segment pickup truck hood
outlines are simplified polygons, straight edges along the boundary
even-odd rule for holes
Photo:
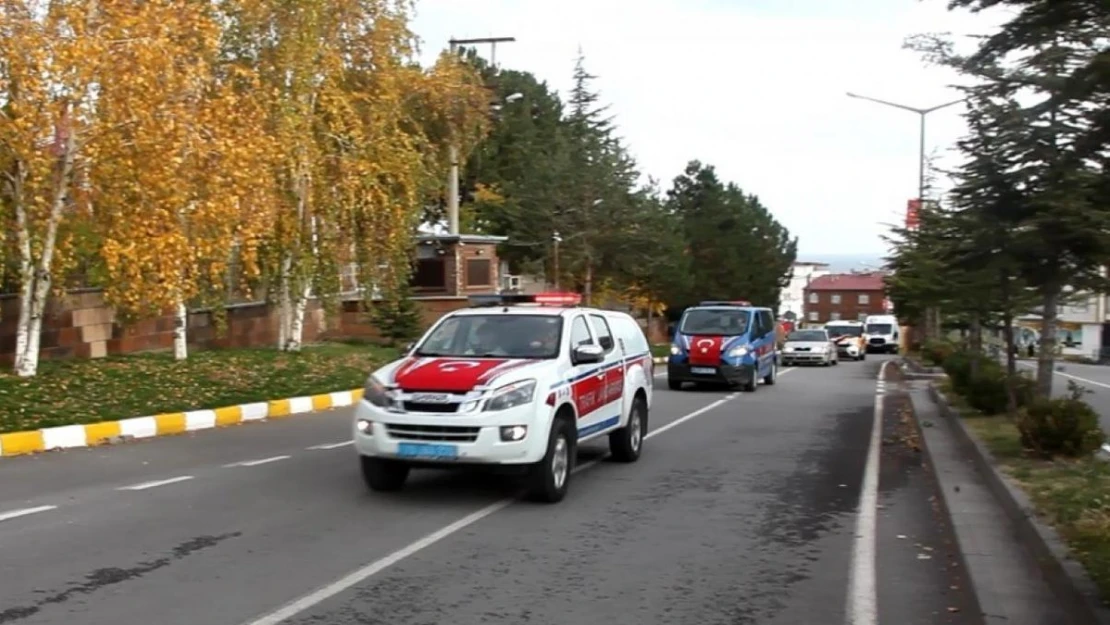
[[[521,378],[538,376],[539,371],[551,366],[554,361],[530,359],[445,357],[407,357],[382,368],[374,375],[387,386],[394,386],[405,391],[430,391],[464,393],[480,386],[495,387]]]

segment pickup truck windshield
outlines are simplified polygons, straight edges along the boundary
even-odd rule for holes
[[[746,310],[712,309],[689,309],[683,319],[679,332],[688,335],[738,336],[747,333],[750,311]]]
[[[486,315],[459,315],[448,318],[438,325],[413,354],[420,357],[456,357],[546,359],[557,358],[560,350],[563,320],[559,315],[490,314]]]
[[[845,325],[841,326],[831,325],[826,325],[826,330],[831,337],[856,336],[861,336],[863,333],[863,325]]]

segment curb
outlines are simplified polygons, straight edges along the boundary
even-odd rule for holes
[[[1018,540],[1028,548],[1039,564],[1045,580],[1050,589],[1059,599],[1060,604],[1069,614],[1071,622],[1077,625],[1086,624],[1110,625],[1110,609],[1102,604],[1097,588],[1080,563],[1069,556],[1067,547],[1055,530],[1044,523],[1037,517],[1034,506],[1025,494],[997,468],[992,454],[966,427],[959,413],[937,389],[935,384],[928,384],[929,394],[938,407],[941,416],[953,423],[959,445],[984,477],[988,487],[1016,528]]]
[[[669,358],[665,357],[653,357],[653,363],[656,364],[666,364]]]
[[[0,457],[16,456],[63,449],[90,447],[146,438],[178,434],[276,418],[352,405],[362,397],[363,388],[308,396],[287,398],[212,409],[162,414],[88,424],[67,425],[28,431],[0,434]]]

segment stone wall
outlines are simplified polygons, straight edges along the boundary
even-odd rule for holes
[[[168,350],[173,346],[173,316],[169,314],[144,320],[125,326],[117,321],[114,310],[106,304],[99,290],[74,291],[63,298],[51,298],[44,318],[40,355],[42,359],[93,358],[147,351]],[[278,316],[276,307],[261,303],[230,306],[227,310],[227,328],[219,334],[211,311],[194,311],[188,315],[188,336],[190,345],[195,348],[254,347],[276,345],[278,334]],[[363,303],[346,301],[337,315],[328,319],[317,302],[311,302],[306,314],[303,341],[311,342],[326,338],[343,338],[356,337],[376,339],[378,334]],[[14,359],[18,302],[16,296],[0,296],[0,364],[10,366]],[[464,297],[420,297],[416,299],[426,327],[445,313],[466,306]]]

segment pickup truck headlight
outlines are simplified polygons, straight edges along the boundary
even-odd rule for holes
[[[382,408],[388,408],[392,406],[393,400],[389,395],[385,386],[375,377],[372,375],[368,378],[364,388],[363,399],[375,406]]]
[[[522,380],[501,387],[495,390],[493,396],[486,401],[485,410],[490,411],[499,411],[527,404],[533,401],[536,385],[536,380]]]
[[[728,357],[735,358],[740,358],[748,354],[748,348],[745,346],[739,346],[731,349],[727,352]]]

